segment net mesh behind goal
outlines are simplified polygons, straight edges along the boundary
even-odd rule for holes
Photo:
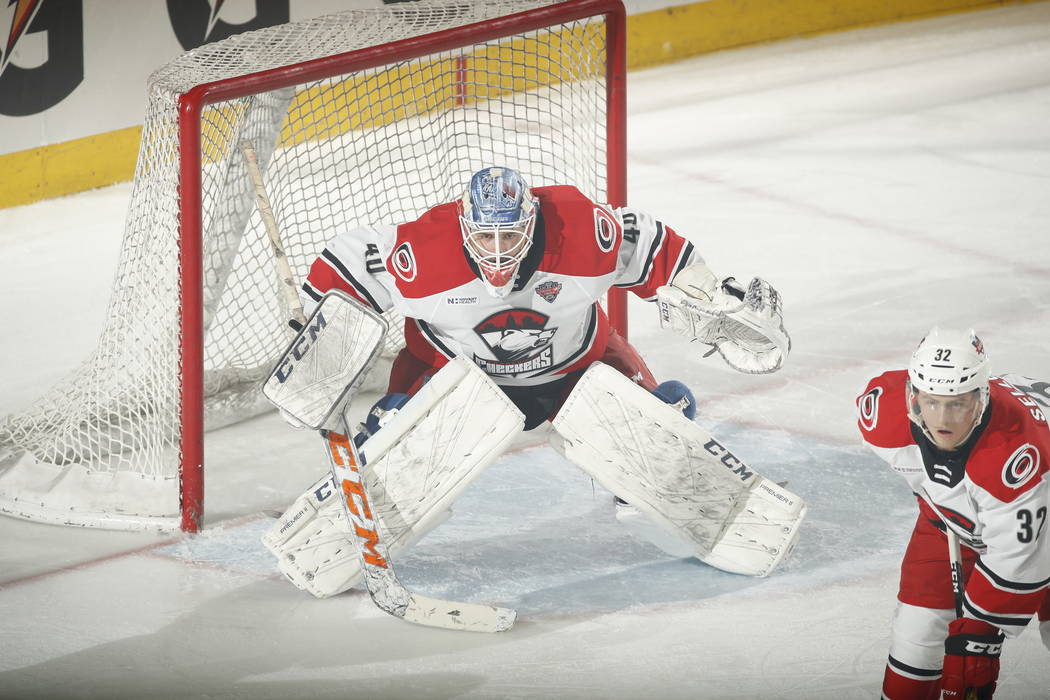
[[[610,190],[609,173],[622,171],[622,163],[610,161],[610,121],[623,118],[609,109],[609,13],[623,7],[609,2],[454,2],[427,0],[368,10],[356,10],[243,34],[189,52],[153,74],[129,213],[107,318],[97,349],[81,368],[24,411],[0,422],[0,512],[49,522],[117,528],[195,528],[200,522],[199,494],[186,494],[200,461],[193,459],[194,416],[213,428],[267,411],[258,386],[290,338],[277,276],[238,145],[245,138],[254,143],[289,260],[299,282],[329,239],[354,225],[411,221],[431,206],[458,197],[473,171],[490,164],[518,168],[532,185],[572,184],[601,202],[622,196]],[[179,122],[190,94],[216,84],[235,97],[200,101],[200,123]],[[371,47],[404,47],[405,57],[369,54]],[[195,381],[203,385],[202,403],[185,389]],[[572,19],[549,18],[571,6]],[[527,17],[526,30],[506,17]]]

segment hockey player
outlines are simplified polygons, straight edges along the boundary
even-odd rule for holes
[[[701,428],[690,422],[696,411],[694,395],[681,382],[658,383],[638,352],[612,328],[598,301],[613,285],[659,304],[661,324],[709,346],[740,372],[763,373],[780,369],[790,349],[778,293],[760,277],[743,286],[712,274],[691,243],[643,211],[597,204],[569,185],[530,188],[518,172],[493,166],[474,173],[462,197],[431,208],[414,221],[395,225],[367,226],[336,235],[312,265],[302,289],[309,310],[335,289],[378,313],[393,307],[404,316],[405,347],[392,363],[387,394],[371,410],[359,438],[370,467],[389,475],[404,469],[383,462],[391,430],[376,431],[401,410],[416,404],[415,419],[428,415],[413,398],[444,369],[465,360],[495,383],[522,415],[525,431],[558,417],[563,419],[562,433],[591,436],[621,417],[597,417],[587,396],[573,401],[573,411],[561,408],[589,368],[606,365],[631,381],[625,386],[606,376],[601,391],[642,393],[617,405],[641,406],[654,395],[676,410],[648,432],[656,443],[640,448],[672,473],[650,469],[650,483],[609,471],[622,460],[607,441],[592,450],[583,438],[554,443],[570,459],[674,533],[674,539],[685,538],[689,553],[725,570],[764,576],[792,549],[805,508],[801,499],[755,473],[709,436],[683,436]],[[327,534],[326,525],[304,524],[330,491],[321,481],[288,511],[265,541],[292,582],[322,598],[351,586],[357,569],[333,572],[334,562],[347,556],[344,542]],[[438,520],[433,511],[448,510],[447,502],[418,504],[444,497],[422,487],[404,500],[425,515],[409,516],[407,506],[391,506],[402,530],[388,536],[395,548],[415,540]],[[403,483],[394,477],[377,491],[392,503]],[[463,474],[423,480],[461,484],[476,473]],[[668,424],[688,418],[673,438],[664,437]],[[487,448],[464,451],[471,458],[497,453]],[[706,503],[691,505],[699,488],[706,488]],[[447,436],[454,431],[444,425],[426,434]],[[657,450],[689,448],[680,455],[660,455]],[[713,463],[706,478],[697,460]],[[338,529],[341,518],[337,510],[330,527]],[[442,464],[458,465],[464,460],[444,458]],[[585,427],[597,419],[599,429]]]
[[[405,346],[391,369],[388,393],[412,395],[427,378],[457,354],[472,358],[507,394],[525,415],[527,431],[550,418],[582,372],[595,361],[604,361],[652,392],[658,383],[636,350],[612,329],[598,302],[611,286],[623,288],[653,302],[659,288],[676,280],[680,305],[695,295],[714,305],[714,315],[727,306],[742,307],[745,290],[730,277],[720,283],[687,240],[647,214],[629,207],[616,210],[593,202],[572,186],[529,187],[515,170],[492,167],[476,172],[462,198],[430,209],[417,220],[397,226],[366,227],[344,233],[331,242],[312,266],[302,292],[315,303],[330,289],[340,289],[379,312],[394,306],[405,318]],[[777,293],[768,284],[757,279],[754,299],[762,303],[776,342],[763,338],[751,347],[739,338],[711,340],[730,363],[745,372],[768,372],[779,368],[788,350]],[[684,401],[689,417],[695,412],[695,402],[683,384],[665,384],[660,393],[672,402]]]
[[[1050,384],[1012,375],[991,378],[983,344],[974,333],[933,328],[913,353],[908,370],[889,371],[872,380],[857,401],[860,428],[864,441],[908,482],[918,499],[919,515],[902,563],[898,603],[881,695],[890,700],[991,698],[996,688],[1003,639],[1017,636],[1038,612],[1043,640],[1050,647],[1050,534],[1048,530],[1050,435],[1047,424]],[[962,542],[962,597],[954,591],[949,554],[951,532]]]

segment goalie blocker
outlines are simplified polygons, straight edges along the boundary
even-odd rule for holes
[[[345,518],[338,527],[329,512],[325,532],[342,531],[333,559],[354,558],[373,602],[390,615],[422,625],[467,631],[498,632],[511,628],[517,613],[508,608],[436,599],[414,593],[400,584],[390,559],[389,544],[397,522],[427,522],[427,518],[439,519],[441,511],[432,508],[411,514],[411,507],[434,503],[426,499],[430,490],[453,498],[470,480],[429,471],[431,466],[483,464],[502,452],[505,446],[497,440],[491,455],[475,447],[466,460],[455,459],[454,450],[461,443],[458,431],[413,436],[419,444],[429,444],[430,450],[420,465],[428,471],[422,479],[411,471],[415,465],[395,456],[392,461],[398,474],[397,480],[384,479],[383,459],[366,470],[362,455],[348,432],[343,409],[379,352],[387,327],[381,316],[340,294],[328,294],[322,299],[268,379],[264,392],[294,426],[320,428],[331,470],[333,489],[339,498],[323,497],[338,504]],[[451,393],[468,392],[461,402],[473,409],[483,403],[476,400],[480,389],[492,384],[479,368],[463,360],[449,364],[442,380],[435,375],[430,393],[452,386]],[[503,435],[509,440],[523,426],[523,417],[501,392],[495,391],[504,406],[502,423],[489,414],[489,437]],[[383,511],[390,498],[384,487],[394,482],[420,486],[424,490]],[[300,498],[298,514],[284,531],[294,537],[298,528],[307,527],[319,519]],[[425,410],[427,401],[421,399],[405,409],[413,428],[429,424],[419,412]],[[465,424],[482,425],[482,416],[471,416]],[[382,450],[382,440],[372,441],[373,454]],[[295,561],[291,552],[284,559]]]
[[[387,328],[386,321],[377,314],[369,312],[343,291],[334,290],[327,293],[297,333],[263,385],[262,392],[269,401],[279,408],[287,421],[297,427],[319,430],[324,428],[365,379],[367,370],[379,355]]]

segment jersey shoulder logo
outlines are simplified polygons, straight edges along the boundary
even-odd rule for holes
[[[562,285],[560,282],[548,281],[540,284],[535,287],[535,292],[542,298],[549,303],[553,303],[555,301],[562,289]]]
[[[858,415],[861,426],[865,431],[869,432],[875,429],[878,419],[879,400],[884,391],[881,387],[876,386],[857,399]]]
[[[475,355],[474,360],[487,374],[512,376],[547,368],[553,365],[553,350],[549,345],[558,328],[546,328],[550,316],[528,309],[515,309],[495,312],[475,326],[474,330],[495,356],[495,361]]]
[[[598,247],[603,253],[607,253],[611,251],[615,245],[617,232],[617,225],[614,218],[610,213],[599,207],[595,207],[594,211],[595,225],[595,236]]]
[[[1038,449],[1030,443],[1026,443],[1013,452],[1004,465],[1002,479],[1005,485],[1012,489],[1019,489],[1027,483],[1039,472],[1040,462],[1040,455]]]
[[[411,282],[416,278],[418,270],[414,253],[411,243],[406,241],[400,244],[396,247],[391,255],[391,264],[398,277],[407,282]]]

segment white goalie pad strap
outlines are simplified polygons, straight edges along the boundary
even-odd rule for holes
[[[456,358],[434,375],[390,421],[363,445],[366,483],[381,534],[391,556],[408,547],[449,517],[452,503],[485,467],[497,459],[524,427],[524,417],[498,387],[468,359]],[[359,557],[338,498],[330,497],[331,478],[327,475],[302,495],[262,538],[265,545],[278,559],[279,567],[295,585],[322,599],[343,592],[360,581]]]
[[[552,425],[562,439],[562,453],[608,489],[627,501],[655,522],[691,545],[695,556],[718,569],[755,576],[766,576],[792,549],[807,507],[797,495],[758,474],[703,429],[613,369],[598,362],[585,373],[554,420]]]
[[[387,327],[385,319],[337,289],[326,294],[278,361],[262,388],[264,396],[279,409],[287,422],[314,429],[323,427],[339,407],[345,404],[367,374],[367,370],[377,358],[382,349]]]
[[[661,326],[714,347],[731,367],[744,373],[766,373],[775,371],[782,366],[790,350],[790,339],[784,327],[782,303],[779,293],[767,282],[759,278],[752,279],[746,290],[738,287],[732,277],[720,282],[704,264],[684,268],[669,285],[658,288],[657,295]]]

